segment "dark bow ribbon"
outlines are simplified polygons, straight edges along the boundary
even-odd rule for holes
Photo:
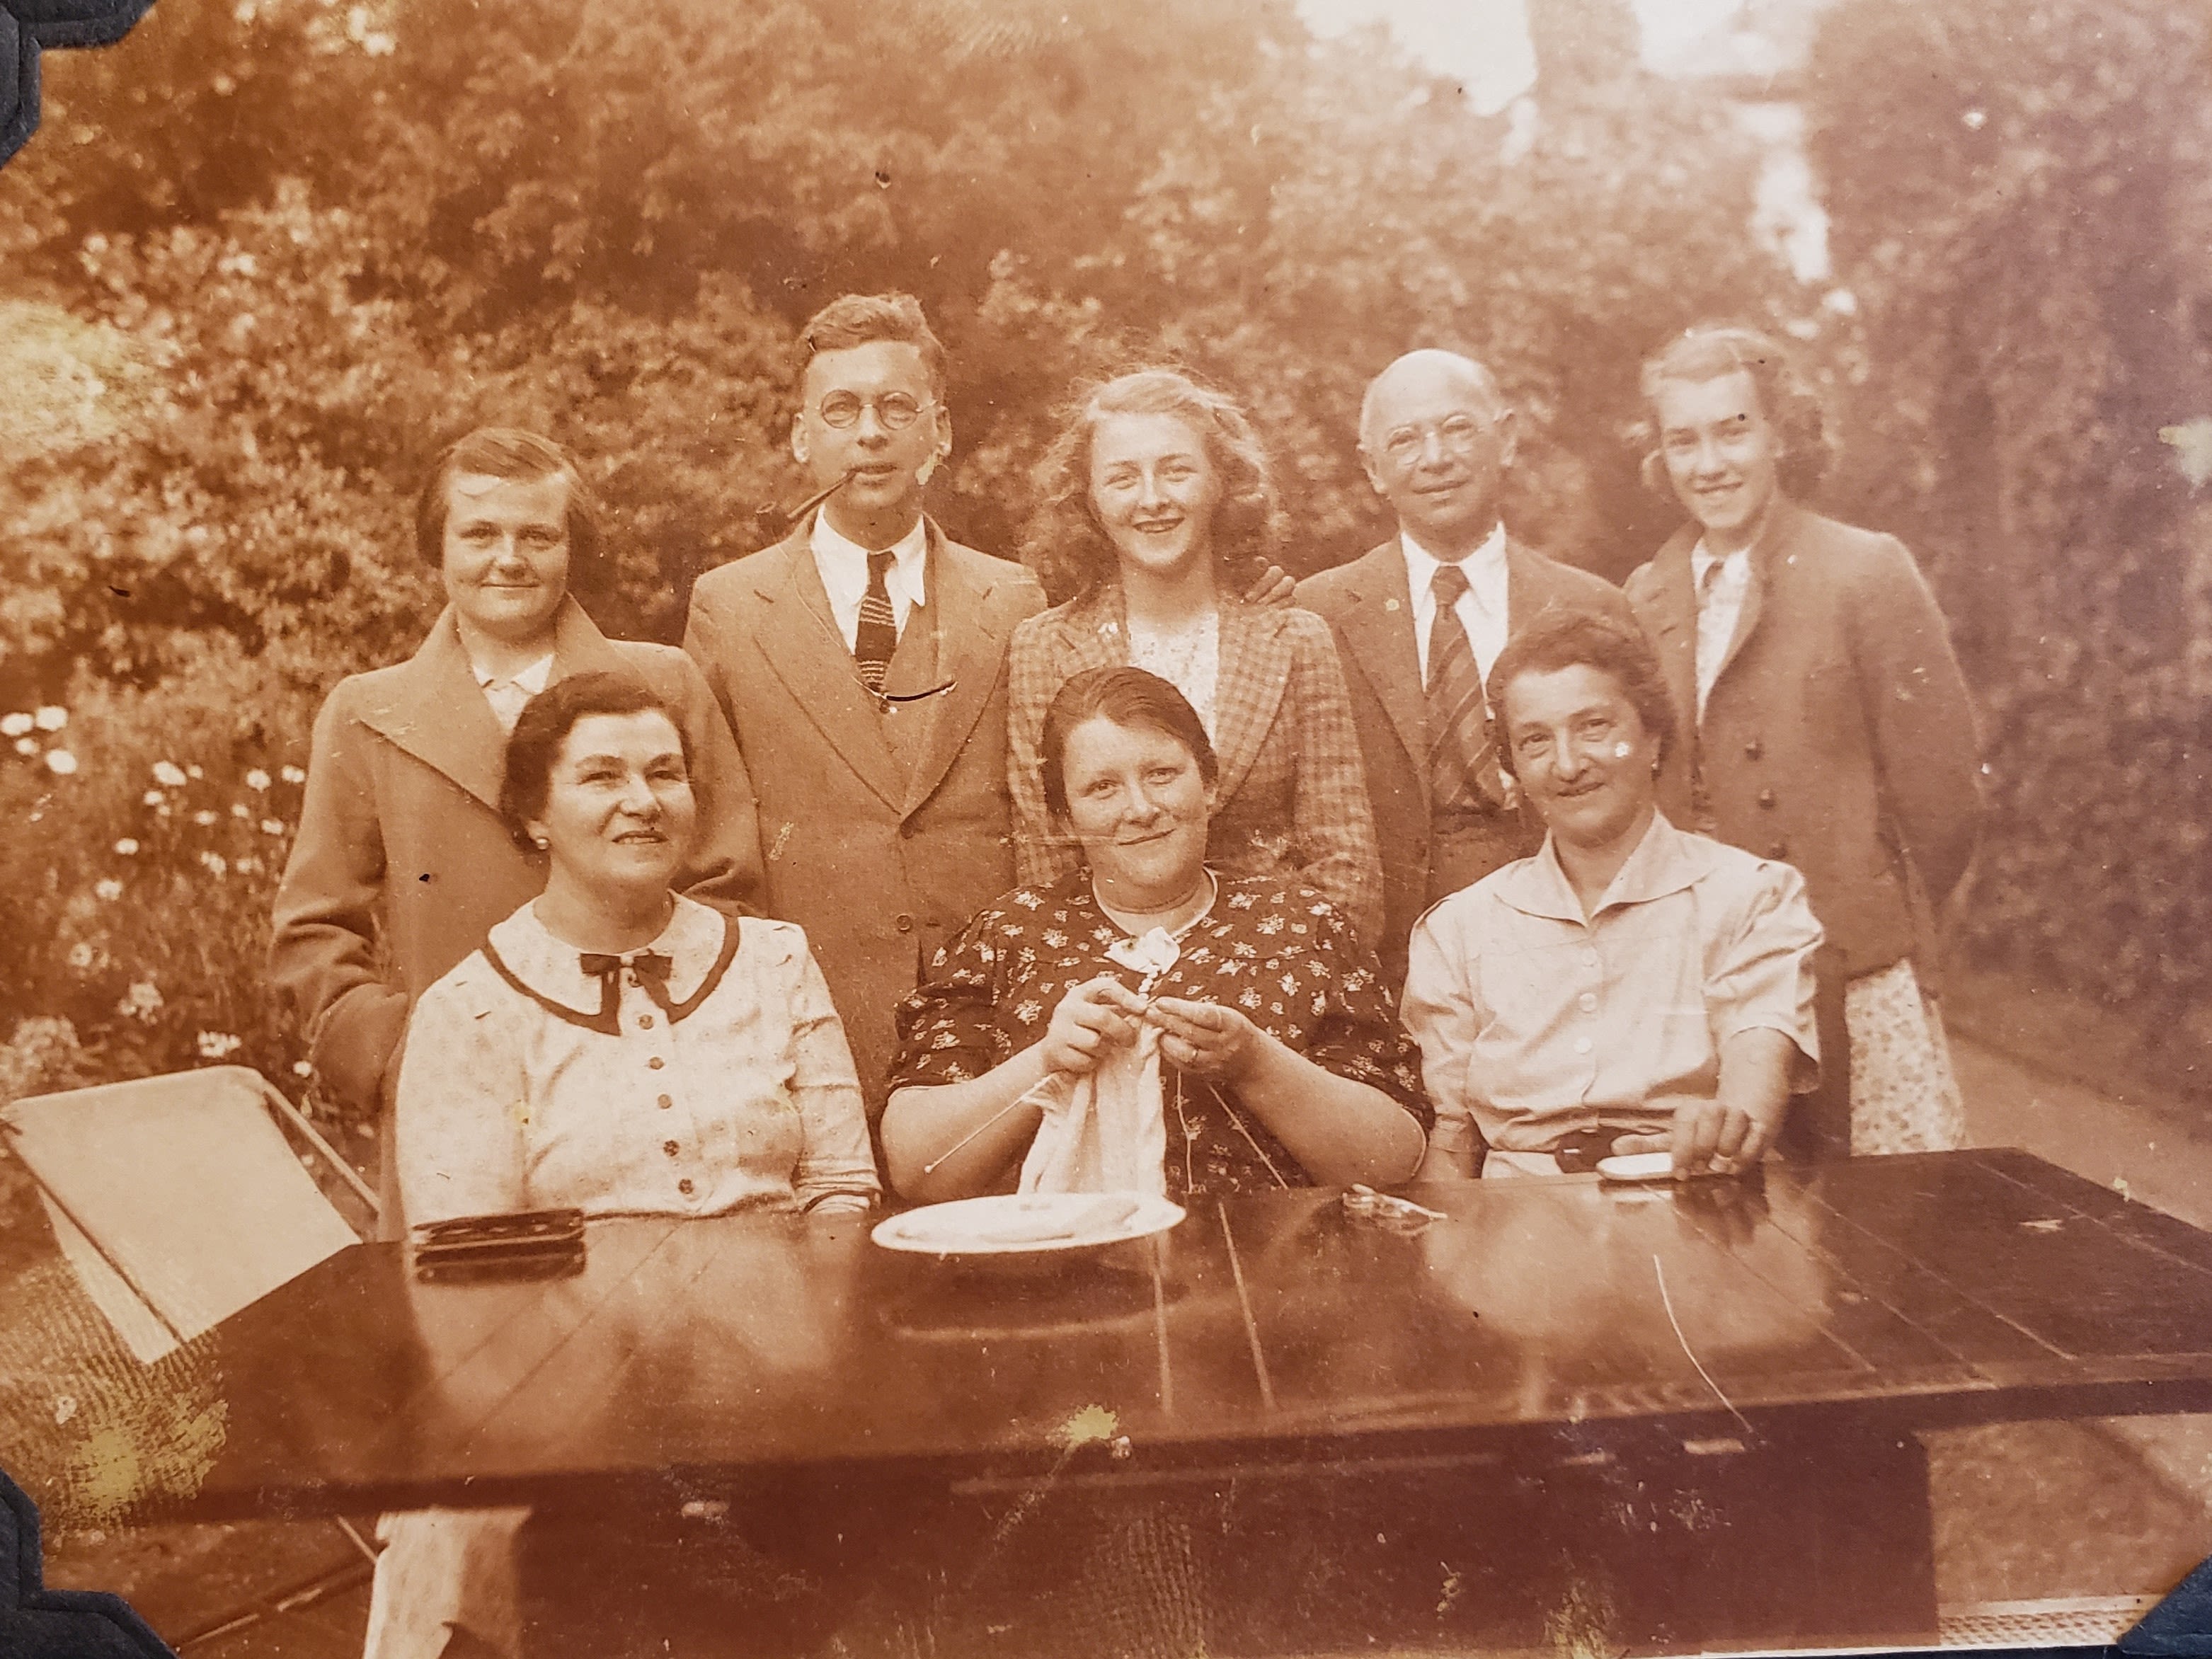
[[[674,1012],[668,988],[673,958],[664,953],[641,951],[627,957],[606,953],[580,953],[580,964],[584,975],[599,978],[601,984],[601,1004],[596,1018],[599,1028],[610,1032],[619,1030],[620,975],[625,966],[635,973],[640,984],[653,1001],[672,1018]]]

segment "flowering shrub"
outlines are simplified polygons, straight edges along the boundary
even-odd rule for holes
[[[271,903],[298,817],[310,707],[272,708],[270,679],[240,663],[213,660],[154,696],[87,682],[73,705],[9,714],[0,730],[26,727],[0,757],[0,821],[7,823],[12,855],[0,868],[0,931],[16,945],[0,999],[0,1094],[15,1095],[220,1063],[246,1063],[296,1097],[304,1086],[304,1051],[263,980]]]

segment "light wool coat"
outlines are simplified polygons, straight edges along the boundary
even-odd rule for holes
[[[491,927],[544,890],[545,860],[519,847],[496,811],[507,737],[473,676],[450,610],[410,660],[343,679],[331,693],[316,720],[301,823],[276,901],[270,974],[275,988],[305,1027],[319,1085],[337,1102],[387,1117],[383,1141],[388,1176],[391,1140],[386,1105],[408,1012],[416,997],[478,947]],[[685,736],[699,811],[700,836],[680,881],[695,896],[727,908],[759,908],[763,884],[754,803],[742,761],[696,668],[672,647],[606,639],[572,598],[557,616],[552,680],[590,671],[613,671],[638,678],[672,707]]]

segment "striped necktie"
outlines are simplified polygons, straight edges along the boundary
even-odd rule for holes
[[[1429,775],[1431,814],[1459,817],[1491,811],[1500,803],[1496,758],[1491,743],[1480,671],[1455,605],[1470,585],[1463,569],[1455,564],[1439,564],[1431,583],[1437,609],[1430,629],[1426,696],[1430,736]]]
[[[891,550],[868,553],[869,581],[859,611],[854,651],[863,683],[871,692],[880,693],[898,642],[896,617],[887,591],[886,577],[895,556]]]

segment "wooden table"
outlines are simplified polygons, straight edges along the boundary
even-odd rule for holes
[[[704,1495],[756,1515],[910,1513],[932,1538],[999,1538],[1040,1502],[1204,1498],[1222,1516],[1213,1566],[1239,1589],[1207,1637],[1214,1653],[1461,1641],[1598,1633],[1618,1646],[1925,1638],[1935,1623],[1925,1465],[1912,1430],[1984,1420],[2212,1409],[2212,1237],[2014,1151],[1990,1151],[1768,1170],[1760,1181],[1616,1190],[1587,1179],[1478,1182],[1416,1190],[1449,1218],[1412,1233],[1352,1218],[1327,1191],[1250,1196],[1197,1208],[1176,1231],[1112,1262],[1036,1281],[989,1276],[877,1249],[853,1222],[615,1220],[593,1224],[586,1272],[567,1280],[440,1286],[415,1282],[397,1245],[350,1249],[220,1327],[182,1357],[221,1377],[225,1439],[186,1513],[204,1516],[526,1501],[550,1511]]]

